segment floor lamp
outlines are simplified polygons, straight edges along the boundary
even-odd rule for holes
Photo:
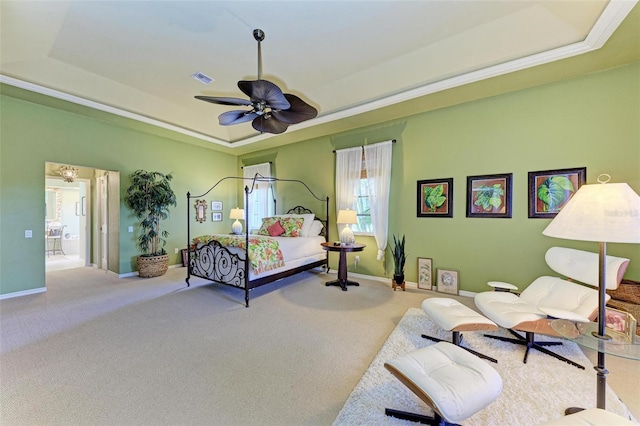
[[[598,331],[593,333],[594,337],[605,342],[610,339],[605,332],[606,269],[606,246],[607,242],[618,243],[640,243],[640,197],[625,183],[608,183],[608,175],[601,175],[598,179],[599,184],[583,185],[560,211],[542,233],[547,236],[572,240],[599,242],[599,280]],[[604,350],[599,344],[597,370],[597,407],[605,410],[606,390],[606,382],[605,355]],[[605,176],[606,181],[601,180],[601,176]]]

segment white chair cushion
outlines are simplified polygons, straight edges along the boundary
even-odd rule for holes
[[[428,298],[423,301],[422,308],[429,318],[441,328],[448,331],[492,330],[497,330],[496,324],[492,321],[454,299],[448,298]]]
[[[384,365],[389,370],[423,400],[433,402],[433,407],[447,422],[458,423],[470,417],[493,402],[499,395],[502,389],[502,381],[498,373],[484,361],[474,355],[455,345],[445,342],[440,342],[425,348],[419,349],[401,357],[389,361]],[[403,378],[398,377],[399,373]]]
[[[552,270],[569,278],[597,287],[599,286],[599,254],[585,251],[561,247],[552,247],[545,253],[545,260]],[[607,289],[616,289],[621,281],[626,270],[629,264],[629,259],[606,255],[606,275],[605,280]]]
[[[555,277],[544,276],[538,278],[525,289],[519,297],[513,293],[501,292],[483,292],[476,295],[474,301],[481,312],[502,327],[510,329],[523,322],[535,321],[548,317],[539,307],[553,308],[571,312],[580,317],[589,318],[598,308],[598,291],[580,284],[571,282]]]

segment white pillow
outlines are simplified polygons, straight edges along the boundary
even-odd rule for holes
[[[302,227],[300,231],[300,237],[308,237],[316,214],[310,213],[312,214],[290,214],[274,215],[274,217],[286,217],[303,218],[304,220]]]
[[[314,220],[312,224],[311,229],[308,236],[312,237],[320,235],[321,232],[323,228],[323,223],[319,220]]]

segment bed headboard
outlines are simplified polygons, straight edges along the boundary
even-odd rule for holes
[[[290,214],[314,214],[314,212],[307,208],[303,206],[298,205],[290,209],[285,213]],[[327,232],[328,228],[328,220],[320,218],[316,215],[315,219],[320,221],[324,225],[321,231],[321,235],[323,235],[328,242],[328,236]]]

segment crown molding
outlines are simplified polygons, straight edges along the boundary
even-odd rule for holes
[[[630,12],[639,0],[611,0],[586,38],[582,41],[518,59],[506,62],[439,81],[351,108],[321,116],[295,125],[295,131],[346,118],[460,86],[583,54],[596,50],[602,47]],[[229,142],[162,121],[42,86],[0,74],[0,82],[23,89],[141,122],[232,149],[252,144],[276,136],[269,134],[261,134]]]

